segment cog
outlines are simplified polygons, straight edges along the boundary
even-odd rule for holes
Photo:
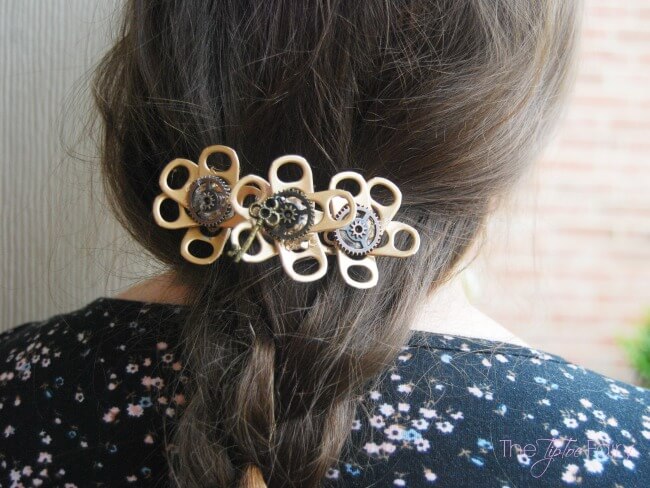
[[[309,200],[304,192],[293,187],[273,194],[260,203],[254,203],[249,207],[250,216],[262,220],[265,229],[269,236],[277,240],[284,241],[299,239],[308,233],[314,222],[315,214],[313,202]]]
[[[380,243],[383,231],[380,220],[376,213],[372,209],[362,205],[356,204],[356,215],[352,222],[346,226],[334,230],[331,236],[337,245],[342,251],[351,256],[364,256],[371,252]],[[350,209],[349,205],[345,205],[336,215],[336,219],[340,220],[350,213]]]
[[[298,207],[294,203],[286,202],[281,205],[279,210],[280,222],[285,225],[290,226],[296,224],[298,219],[299,211]]]
[[[216,227],[228,218],[232,217],[233,213],[229,200],[230,194],[230,188],[226,181],[219,177],[214,175],[208,175],[197,179],[191,184],[188,193],[188,204],[187,209],[190,216],[194,220],[199,224],[211,228]]]

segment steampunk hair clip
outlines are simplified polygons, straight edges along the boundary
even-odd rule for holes
[[[295,281],[308,282],[322,278],[327,272],[327,255],[336,255],[340,273],[349,285],[359,288],[371,288],[377,284],[378,274],[375,256],[407,257],[417,253],[420,244],[419,233],[412,227],[393,219],[401,204],[401,193],[395,184],[383,178],[373,178],[367,181],[356,172],[342,172],[332,178],[328,190],[315,192],[311,167],[303,157],[296,155],[285,155],[272,162],[267,179],[252,174],[239,178],[239,162],[236,152],[227,146],[216,145],[206,148],[200,155],[198,165],[186,159],[174,159],[163,170],[158,181],[163,192],[154,199],[153,212],[156,224],[168,229],[188,228],[181,243],[181,255],[194,264],[211,264],[222,254],[228,239],[232,248],[227,254],[236,261],[256,263],[278,256],[286,273]],[[228,158],[230,164],[222,171],[209,166],[208,157],[219,152]],[[180,189],[170,185],[170,174],[184,169],[189,174]],[[193,254],[191,245],[197,242],[211,245],[211,252],[204,256]],[[165,220],[162,209],[168,201],[176,205],[177,218]],[[377,187],[389,195],[389,203],[381,203],[370,194]],[[397,247],[396,235],[402,232],[411,237],[408,246]],[[360,189],[354,194],[339,187],[347,179]],[[289,177],[280,173],[289,166],[300,174]],[[359,279],[352,270],[365,269],[366,279]]]

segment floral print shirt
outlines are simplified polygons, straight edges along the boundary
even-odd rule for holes
[[[650,391],[605,377],[550,354],[528,348],[482,340],[417,332],[374,388],[365,394],[339,462],[330,468],[322,484],[329,487],[552,487],[571,486],[650,487]],[[78,309],[37,322],[26,323],[0,334],[0,487],[166,486],[168,470],[165,455],[165,430],[181,415],[185,404],[183,362],[177,351],[179,325],[186,308],[172,305],[101,297]]]

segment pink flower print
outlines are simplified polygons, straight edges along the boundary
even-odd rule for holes
[[[111,407],[108,412],[104,414],[103,418],[104,422],[109,423],[110,423],[114,422],[116,418],[120,411],[121,410],[117,407]]]
[[[140,405],[136,404],[130,403],[127,408],[127,412],[129,416],[135,417],[139,417],[143,415],[144,411],[144,410]]]
[[[39,453],[38,462],[40,463],[47,464],[52,462],[52,455],[49,453],[45,452],[41,452]]]
[[[162,351],[167,349],[168,348],[168,344],[165,342],[158,342],[156,346],[158,350]]]

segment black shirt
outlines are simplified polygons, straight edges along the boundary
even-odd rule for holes
[[[650,486],[650,391],[606,377],[534,349],[482,340],[416,332],[375,390],[366,392],[339,463],[330,469],[322,484],[332,487],[396,486],[401,487],[445,486],[450,487],[610,486],[615,487]],[[164,453],[165,429],[183,412],[183,359],[177,350],[178,330],[186,307],[103,297],[73,311],[22,325],[0,334],[0,487],[59,486],[67,488],[91,486],[166,486],[168,469]]]

